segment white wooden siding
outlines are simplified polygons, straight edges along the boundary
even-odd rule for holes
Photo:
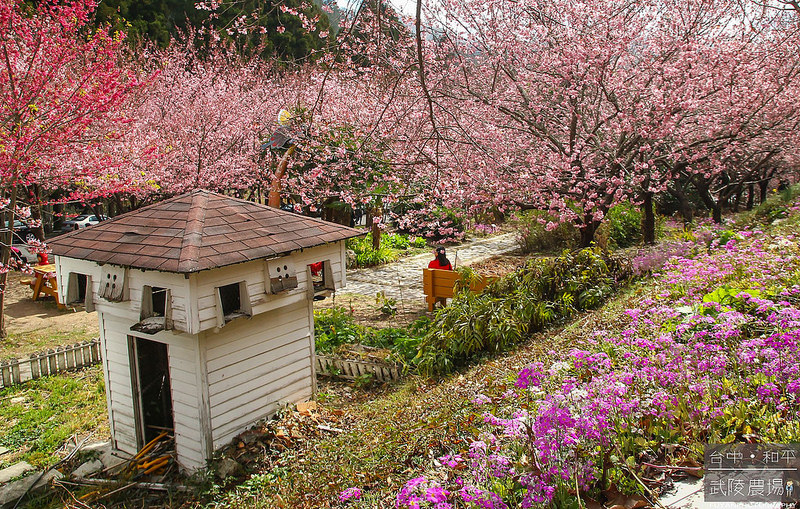
[[[189,275],[196,285],[196,298],[199,330],[189,330],[194,333],[218,328],[216,291],[218,287],[242,281],[246,282],[253,315],[269,312],[275,309],[305,301],[308,284],[306,266],[319,261],[330,260],[335,289],[341,288],[344,280],[343,262],[342,255],[343,242],[324,245],[291,253],[286,258],[292,261],[297,272],[298,288],[275,295],[268,292],[266,260],[258,260]],[[231,323],[224,326],[229,327]]]
[[[205,335],[209,400],[213,445],[215,449],[228,443],[231,438],[255,422],[275,412],[281,403],[298,401],[310,397],[312,393],[312,380],[309,375],[312,363],[308,311],[308,302],[304,299],[294,304],[257,315],[249,319],[236,320],[217,332],[210,332]]]
[[[109,415],[112,426],[113,439],[116,448],[130,454],[134,454],[138,450],[131,381],[131,372],[129,363],[127,334],[125,326],[126,322],[105,314],[101,314],[101,343],[104,347],[103,356],[104,373],[106,381],[106,388],[109,407]]]
[[[130,318],[138,322],[140,315],[141,307],[142,289],[144,285],[169,288],[171,292],[172,319],[176,330],[181,331],[187,331],[189,327],[187,323],[187,301],[189,294],[189,280],[180,274],[155,271],[144,271],[136,269],[128,269],[126,280],[129,299],[119,303],[113,303],[98,297],[100,282],[101,266],[94,262],[57,256],[55,260],[60,302],[66,302],[66,295],[70,272],[92,276],[92,290],[94,302],[104,310],[120,317]]]

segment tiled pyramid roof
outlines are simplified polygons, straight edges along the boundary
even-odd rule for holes
[[[142,269],[182,273],[190,273],[255,260],[275,257],[294,251],[362,235],[359,230],[203,190],[197,190],[143,208],[120,215],[96,225],[62,235],[48,241],[48,245],[56,255]]]

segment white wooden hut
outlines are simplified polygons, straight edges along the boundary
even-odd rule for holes
[[[195,191],[114,218],[98,225],[63,235],[49,242],[54,254],[61,303],[84,303],[88,311],[97,309],[112,442],[117,450],[133,454],[162,428],[174,429],[177,460],[186,471],[203,467],[213,452],[256,421],[274,413],[283,403],[307,400],[315,391],[313,300],[345,285],[345,239],[362,234],[358,230],[206,191]]]

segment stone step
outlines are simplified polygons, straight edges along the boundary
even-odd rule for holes
[[[24,462],[19,462],[4,469],[0,470],[0,484],[4,484],[9,482],[10,480],[20,476],[30,471],[34,470],[34,467],[26,462],[22,461]]]
[[[5,509],[14,507],[19,499],[29,491],[34,491],[47,485],[55,479],[59,479],[64,478],[62,474],[56,470],[50,470],[40,479],[40,472],[35,472],[22,479],[12,482],[0,486],[0,509]],[[18,507],[26,507],[25,500]]]

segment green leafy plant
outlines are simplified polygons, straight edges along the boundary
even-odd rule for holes
[[[606,215],[604,222],[601,228],[606,230],[611,247],[618,248],[625,248],[638,244],[642,238],[642,231],[641,227],[642,219],[642,213],[636,206],[629,202],[622,202],[612,207]]]
[[[555,228],[548,229],[548,224],[555,223],[556,219],[545,211],[531,211],[520,218],[517,235],[517,242],[523,254],[542,251],[570,249],[578,245],[579,231],[572,223],[567,222],[558,224]]]
[[[376,305],[377,309],[382,315],[387,316],[395,316],[397,313],[397,303],[396,299],[388,298],[386,297],[384,292],[379,292],[376,296]]]
[[[370,387],[374,383],[375,379],[373,373],[363,373],[365,374],[357,375],[354,379],[354,384],[356,388],[362,389]]]
[[[381,244],[379,250],[374,250],[372,244],[372,236],[371,233],[364,237],[351,239],[347,241],[347,247],[355,253],[355,267],[366,267],[379,265],[391,262],[397,260],[401,254],[411,249],[417,249],[424,248],[426,244],[425,240],[419,237],[412,239],[408,235],[401,233],[389,233],[381,236]]]
[[[315,310],[315,339],[316,351],[320,353],[328,353],[333,351],[339,346],[343,344],[356,344],[360,343],[363,336],[361,328],[355,324],[351,316],[345,308],[337,306],[329,309]]]
[[[328,309],[315,311],[315,340],[317,353],[333,353],[339,346],[349,344],[354,345],[359,344],[372,347],[385,348],[391,350],[389,360],[394,361],[409,367],[417,354],[421,339],[427,332],[430,325],[430,318],[423,317],[411,323],[407,328],[391,327],[378,329],[357,324],[347,310],[341,306]]]
[[[506,349],[522,340],[529,332],[540,330],[555,321],[570,316],[580,310],[596,307],[612,294],[615,287],[631,275],[627,264],[597,249],[585,249],[577,252],[566,252],[557,258],[531,260],[525,267],[494,282],[479,294],[460,290],[449,306],[438,311],[421,343],[415,360],[421,372],[428,374],[447,372],[479,355],[495,353]],[[466,272],[461,279],[468,282],[470,274]]]

